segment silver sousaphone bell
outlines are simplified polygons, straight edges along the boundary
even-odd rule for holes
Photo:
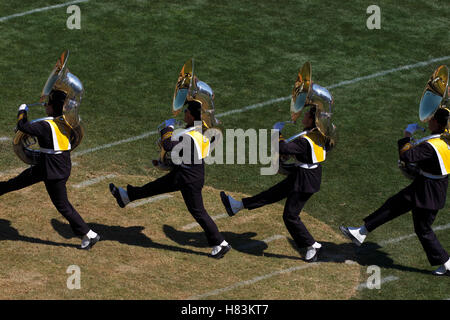
[[[214,92],[208,84],[198,79],[194,74],[194,59],[189,59],[183,66],[178,77],[174,92],[172,106],[172,112],[174,116],[177,116],[181,111],[186,102],[194,100],[201,103],[201,111],[202,125],[196,129],[203,130],[203,133],[209,129],[221,130],[221,123],[215,118]],[[173,169],[173,164],[170,158],[170,154],[164,150],[161,143],[161,139],[158,139],[157,143],[160,155],[158,160],[154,160],[153,162],[156,168],[165,171],[169,171]],[[181,128],[184,126],[183,122],[178,120],[174,129]],[[211,143],[210,151],[214,149],[214,144],[220,141],[215,141]],[[160,131],[161,127],[157,129]]]
[[[67,60],[70,52],[67,50],[61,54],[45,84],[41,94],[40,102],[32,104],[28,104],[29,107],[37,105],[44,106],[49,95],[52,90],[60,90],[66,92],[66,99],[63,106],[63,117],[72,132],[70,139],[71,146],[71,150],[75,149],[81,142],[84,135],[84,130],[81,124],[79,113],[79,109],[84,91],[82,83],[76,76],[69,72],[67,65]],[[24,162],[31,165],[37,164],[40,153],[36,137],[27,134],[17,129],[13,142],[13,149],[17,156]],[[32,123],[49,119],[49,117],[29,121]]]
[[[419,106],[419,119],[423,122],[427,122],[432,119],[434,115],[439,108],[447,108],[448,100],[448,85],[449,71],[447,65],[441,65],[434,71],[426,85],[421,98]],[[406,163],[399,160],[398,165],[403,175],[409,179],[414,179],[419,173],[419,169],[415,163]],[[412,137],[410,144],[414,147],[432,138],[440,137],[445,140],[450,141],[449,127],[449,123],[447,123],[447,127],[444,133],[442,134],[428,136],[421,139],[416,140]]]
[[[310,131],[304,131],[296,134],[286,139],[285,142],[290,142],[303,135],[310,134],[317,135],[317,139],[323,143],[327,142],[329,152],[335,146],[337,138],[336,126],[332,122],[332,115],[334,104],[334,99],[327,89],[313,82],[311,78],[311,62],[306,62],[299,71],[293,88],[290,106],[291,119],[288,123],[295,123],[301,114],[307,106],[316,106],[316,111],[315,120],[316,128]],[[292,156],[280,156],[279,174],[289,174],[295,164],[294,160]]]

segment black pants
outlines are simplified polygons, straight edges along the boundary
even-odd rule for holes
[[[129,185],[127,187],[127,191],[130,201],[136,200],[170,192],[181,191],[184,200],[187,208],[197,223],[201,226],[205,233],[209,246],[214,246],[219,245],[224,241],[224,237],[219,231],[217,226],[207,212],[204,206],[202,196],[203,180],[187,184],[179,184],[173,171],[141,187],[137,187]]]
[[[0,195],[21,189],[43,181],[52,202],[60,214],[62,214],[69,223],[74,233],[78,236],[82,236],[88,233],[90,229],[80,215],[73,207],[69,201],[67,195],[66,183],[68,178],[56,180],[46,180],[43,175],[39,167],[33,166],[24,171],[16,177],[4,182],[0,182]]]
[[[287,197],[283,213],[283,219],[286,227],[298,247],[301,248],[313,245],[316,242],[301,220],[299,215],[307,201],[312,195],[312,193],[307,193],[292,191],[294,189],[292,179],[286,178],[286,179],[275,185],[269,189],[258,194],[252,197],[242,199],[244,208],[251,210],[270,204],[277,202]]]
[[[412,215],[415,232],[421,243],[429,261],[432,266],[443,264],[449,260],[449,256],[440,243],[431,227],[436,217],[438,210],[433,210],[415,207],[413,203],[407,199],[402,191],[387,200],[380,208],[365,218],[364,219],[365,225],[368,231],[370,232],[387,222],[407,212],[412,211]]]

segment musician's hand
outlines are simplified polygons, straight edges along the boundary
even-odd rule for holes
[[[21,112],[19,111],[24,111],[28,112],[28,106],[25,104],[21,104],[19,107],[18,111]]]
[[[158,128],[159,128],[159,131],[163,131],[161,130],[168,127],[171,127],[173,130],[176,122],[176,120],[174,119],[167,119],[169,120],[165,120],[164,122],[160,124]]]
[[[285,123],[283,122],[278,122],[274,124],[273,129],[276,130],[281,131],[284,127]]]
[[[412,123],[414,124],[409,124],[406,128],[404,132],[405,133],[405,137],[409,137],[413,135],[417,130],[420,130],[425,131],[425,129],[421,127],[416,123]]]

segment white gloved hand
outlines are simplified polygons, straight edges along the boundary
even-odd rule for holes
[[[170,119],[166,120],[162,123],[160,124],[158,128],[160,128],[160,131],[165,128],[170,127],[171,127],[173,130],[176,122],[176,120],[174,119]]]
[[[273,129],[276,130],[280,131],[284,128],[285,122],[278,122],[274,124]]]
[[[28,106],[25,104],[21,104],[19,107],[18,111],[24,111],[28,112]]]
[[[419,130],[425,131],[425,129],[421,127],[416,123],[412,123],[414,124],[410,124],[406,127],[405,131],[410,133],[411,135],[415,133],[418,129]]]

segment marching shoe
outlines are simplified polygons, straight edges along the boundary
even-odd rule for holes
[[[210,255],[210,257],[218,259],[221,259],[227,252],[231,250],[231,245],[229,245],[225,240],[221,245],[217,246],[214,247]]]
[[[345,236],[358,246],[361,246],[366,236],[367,235],[364,235],[360,234],[359,229],[361,228],[352,228],[341,226],[339,228],[343,235]]]
[[[317,261],[319,252],[322,246],[320,243],[315,242],[313,245],[308,247],[305,259],[305,261],[311,263],[311,262],[315,262]]]
[[[227,212],[227,213],[230,217],[233,216],[243,208],[243,204],[242,201],[238,201],[229,196],[226,195],[225,192],[221,191],[220,195],[221,199],[222,202]]]
[[[100,236],[97,234],[94,238],[90,238],[86,235],[83,236],[82,241],[80,248],[80,249],[84,250],[88,250],[94,246],[100,239]]]
[[[438,276],[450,276],[450,270],[449,270],[444,266],[446,265],[441,265],[440,267],[432,272],[433,275]]]
[[[113,183],[110,183],[109,187],[111,194],[115,197],[118,204],[121,208],[124,208],[130,201],[127,193],[124,189],[120,187],[116,187]]]

